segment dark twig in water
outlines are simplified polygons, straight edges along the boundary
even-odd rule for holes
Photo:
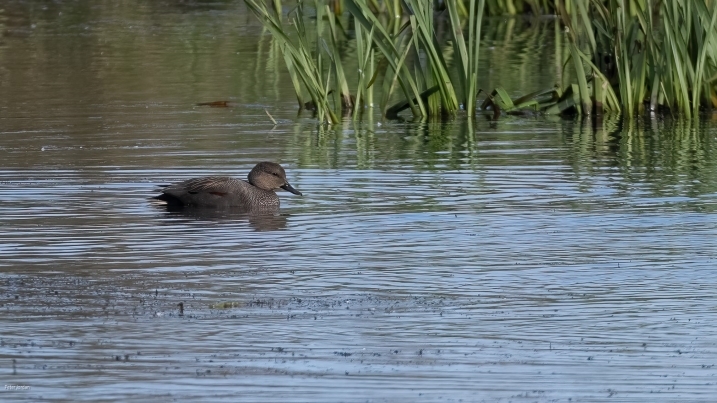
[[[228,107],[230,102],[226,101],[214,101],[212,102],[205,102],[195,104],[198,106],[223,107]]]

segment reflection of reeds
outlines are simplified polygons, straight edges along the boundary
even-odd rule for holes
[[[608,181],[626,187],[618,189],[626,196],[636,191],[644,191],[658,197],[682,196],[695,197],[717,193],[717,166],[713,162],[716,145],[707,128],[707,122],[699,119],[629,119],[611,117],[596,125],[584,120],[584,124],[565,124],[564,139],[569,145],[569,152],[564,154],[575,176],[589,188],[589,182],[602,176],[616,176],[620,179]],[[682,200],[688,204],[695,201]]]

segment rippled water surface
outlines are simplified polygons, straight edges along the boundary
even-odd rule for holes
[[[360,124],[318,129],[310,116],[297,116],[291,85],[270,40],[240,3],[96,2],[65,4],[10,1],[0,13],[0,261],[0,401],[291,401],[682,402],[711,402],[717,395],[717,149],[717,118],[708,114],[691,123],[653,118],[631,124],[605,121],[593,124],[547,118],[503,118],[497,122],[407,123],[366,119]],[[257,161],[279,161],[303,198],[281,191],[282,211],[275,215],[169,213],[149,199],[160,185],[201,175],[222,174],[244,177]],[[521,94],[555,78],[555,50],[531,47],[530,38],[554,37],[552,20],[531,24],[514,21],[516,34],[499,21],[487,25],[484,88],[499,85]],[[198,107],[197,102],[229,99],[230,108]],[[494,65],[501,51],[520,55],[503,66]],[[264,112],[265,108],[280,122],[273,128]]]

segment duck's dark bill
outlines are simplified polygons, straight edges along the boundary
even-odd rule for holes
[[[302,193],[294,188],[289,184],[288,183],[282,186],[281,187],[281,188],[287,191],[297,195],[302,195]]]

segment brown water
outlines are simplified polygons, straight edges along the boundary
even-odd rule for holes
[[[296,117],[295,101],[275,47],[241,3],[105,2],[44,3],[11,1],[0,8],[0,385],[0,401],[303,401],[711,402],[717,394],[717,215],[717,126],[714,115],[687,122],[651,118],[631,125],[608,122],[593,125],[547,118],[445,123],[406,123],[372,120],[321,130],[309,116]],[[280,161],[303,198],[282,191],[282,215],[268,217],[172,215],[148,200],[162,183],[216,173],[244,176],[257,160]],[[518,21],[488,23],[482,88],[504,85],[512,93],[530,92],[555,79],[554,21]],[[196,107],[195,102],[231,100],[230,108]],[[263,110],[268,109],[280,124],[273,128]]]

